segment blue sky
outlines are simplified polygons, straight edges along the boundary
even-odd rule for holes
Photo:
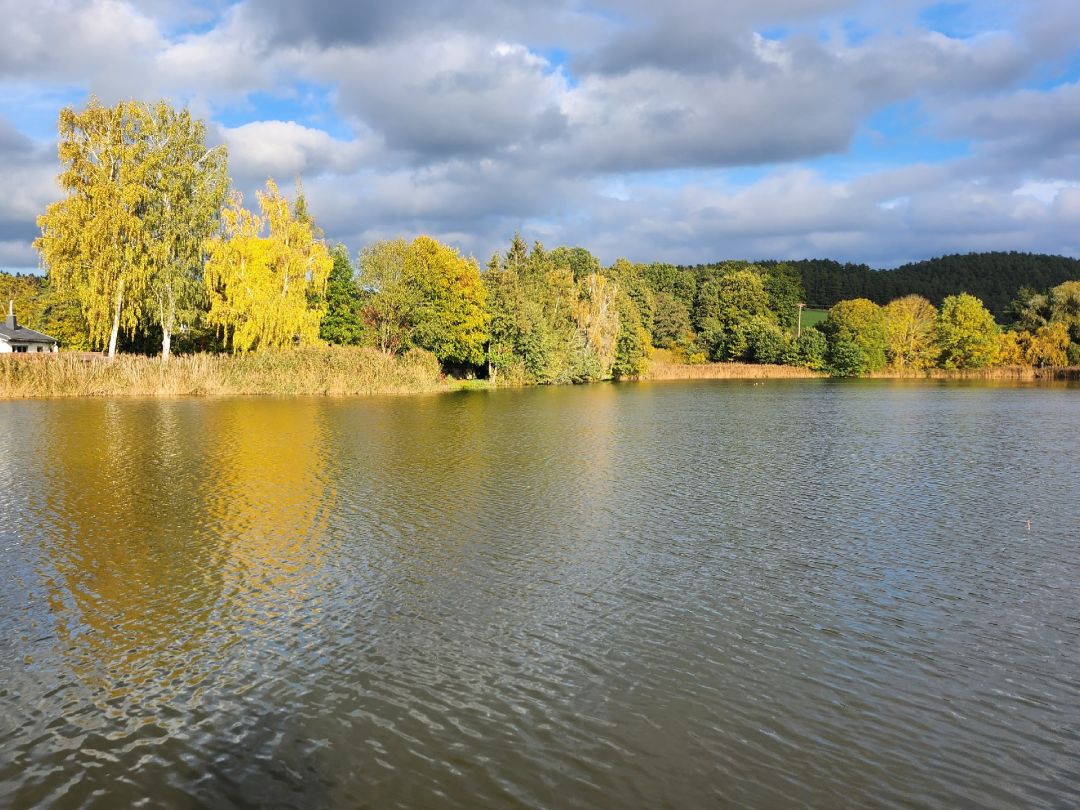
[[[618,257],[693,263],[728,258],[828,257],[885,267],[951,252],[1016,249],[1080,255],[1080,11],[1073,0],[954,2],[811,0],[736,2],[616,0],[521,2],[405,0],[392,4],[338,0],[203,0],[54,0],[49,5],[0,0],[7,27],[0,55],[0,167],[7,191],[0,203],[0,268],[34,269],[35,216],[58,195],[54,134],[58,110],[96,94],[103,100],[168,98],[207,120],[211,139],[227,144],[235,186],[249,194],[271,176],[286,188],[300,177],[315,216],[329,237],[354,251],[377,239],[427,232],[483,259],[520,231],[529,240],[586,246],[607,263]]]

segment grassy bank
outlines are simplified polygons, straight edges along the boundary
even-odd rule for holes
[[[0,355],[0,399],[47,397],[127,396],[151,397],[265,395],[360,395],[420,393],[492,387],[486,380],[447,380],[433,354],[415,351],[395,359],[372,349],[329,346],[235,356],[206,354],[175,357],[166,365],[156,358],[124,355],[112,361],[96,356],[69,354],[30,356]],[[645,380],[746,379],[780,379],[815,378],[827,376],[801,367],[731,363],[687,365],[674,362],[669,351],[656,350]],[[902,379],[953,379],[1021,381],[1050,380],[1080,380],[1080,367],[1041,369],[1022,366],[1012,366],[973,370],[889,369],[870,376],[877,378]]]
[[[731,363],[711,363],[688,365],[674,362],[669,351],[657,349],[651,359],[648,372],[644,379],[655,380],[730,379],[799,378],[813,378],[827,375],[801,367],[778,365]]]
[[[0,357],[0,398],[115,396],[341,395],[418,393],[445,390],[449,387],[433,354],[413,351],[398,359],[368,348],[319,347],[235,356],[201,354],[175,357],[164,365],[159,359],[136,356],[121,356],[112,361],[75,354]]]

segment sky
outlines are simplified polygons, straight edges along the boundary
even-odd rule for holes
[[[530,242],[586,246],[601,259],[695,263],[731,258],[833,258],[885,267],[953,252],[1019,250],[1080,256],[1080,7],[1075,0],[1015,0],[931,3],[914,0],[616,0],[509,2],[498,0],[239,0],[0,0],[0,181],[0,269],[35,270],[36,216],[60,195],[55,137],[58,110],[96,95],[103,101],[168,99],[207,120],[209,140],[227,145],[232,179],[249,203],[268,176],[290,191],[300,178],[311,212],[330,240],[355,252],[376,240],[427,233],[485,261],[518,231]]]

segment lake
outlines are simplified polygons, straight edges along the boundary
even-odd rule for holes
[[[1058,807],[1080,803],[1080,385],[1006,386],[978,383],[801,380],[622,384],[366,399],[89,400],[0,402],[0,805],[19,807],[212,807],[709,808],[721,806]]]

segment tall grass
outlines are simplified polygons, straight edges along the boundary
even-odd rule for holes
[[[647,373],[644,379],[653,380],[726,379],[797,378],[811,378],[827,376],[803,367],[777,365],[733,363],[682,364],[674,361],[670,351],[656,349],[654,353]]]
[[[921,369],[888,367],[880,372],[874,372],[867,376],[874,378],[901,379],[983,380],[1029,381],[1039,379],[1053,379],[1050,369],[1037,369],[1032,366],[997,366],[974,369],[949,369],[933,368]]]
[[[437,360],[431,353],[415,350],[395,359],[373,349],[329,346],[278,351],[236,356],[203,354],[175,357],[166,364],[155,358],[122,355],[111,362],[98,356],[69,353],[54,355],[0,355],[0,399],[43,397],[124,396],[344,395],[397,394],[443,391],[461,387],[523,386],[524,380],[505,376],[493,382],[455,383],[444,378]],[[799,367],[734,363],[682,364],[674,362],[669,352],[656,350],[646,380],[812,378],[826,375]],[[885,378],[981,379],[992,380],[1080,380],[1080,367],[1036,369],[1024,365],[970,370],[886,370],[871,376]]]
[[[372,349],[333,346],[296,349],[236,356],[202,354],[173,357],[167,364],[154,357],[122,356],[112,360],[75,354],[31,356],[0,356],[0,398],[95,396],[173,396],[394,394],[443,390],[447,387],[437,359],[428,352],[413,351],[397,359]]]

